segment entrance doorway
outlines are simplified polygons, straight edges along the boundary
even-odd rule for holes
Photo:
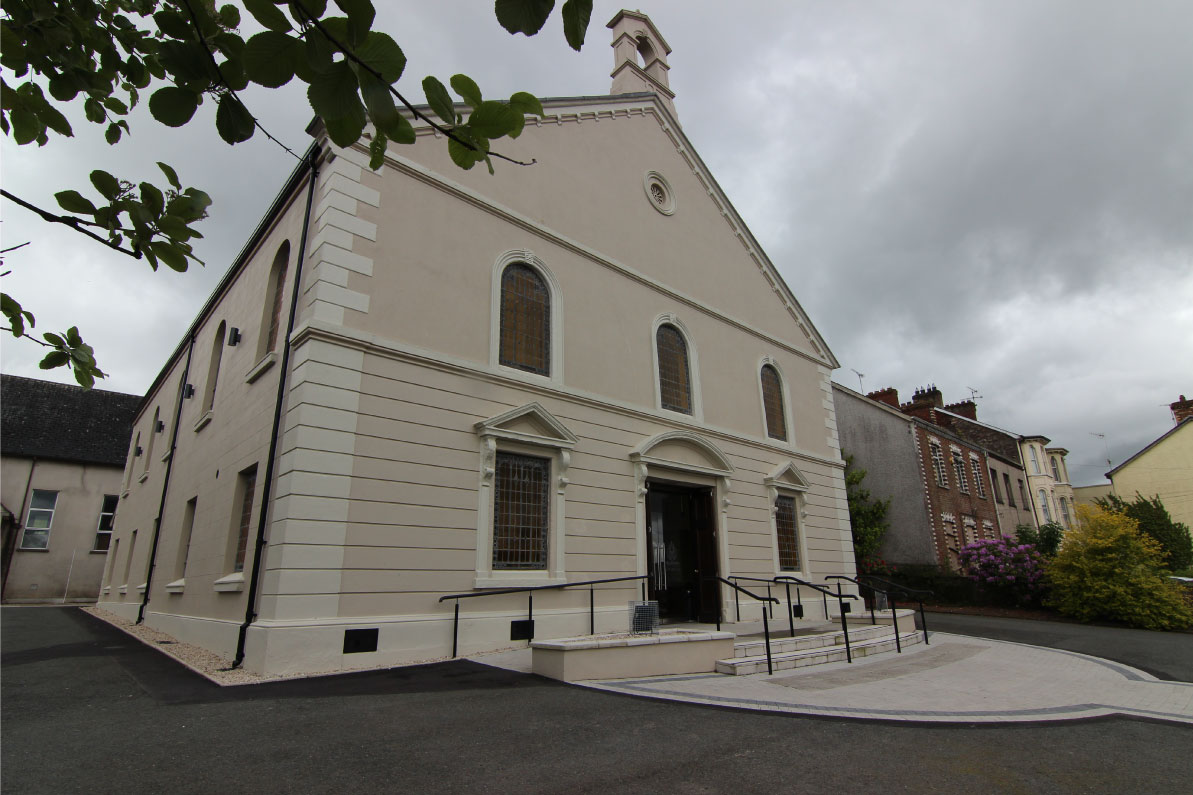
[[[695,621],[711,623],[717,620],[720,607],[718,600],[719,586],[713,578],[718,575],[713,499],[713,489],[709,487],[691,487],[649,480],[647,500],[647,539],[650,598],[658,601],[661,618],[674,622]]]

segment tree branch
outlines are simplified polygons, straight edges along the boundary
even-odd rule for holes
[[[44,347],[55,347],[48,343],[38,339],[26,333],[16,337],[19,339],[26,339]],[[0,327],[0,332],[5,332],[14,333],[12,328],[8,327]]]
[[[69,216],[63,216],[48,212],[12,194],[6,190],[0,189],[0,195],[35,213],[47,222],[63,224],[77,232],[95,240],[114,250],[137,259],[143,258],[141,252],[123,248],[114,242],[92,232],[81,225],[86,221]]]
[[[283,143],[268,132],[259,121],[255,115],[251,112],[235,90],[228,84],[221,71],[202,32],[201,27],[191,6],[189,0],[181,0],[187,11],[194,29],[205,52],[221,83],[245,112],[252,120],[255,127],[259,130],[270,140],[279,146],[294,158],[301,161],[302,157],[297,154]]]
[[[423,121],[439,133],[473,151],[480,151],[475,145],[453,134],[451,130],[442,126],[421,112],[414,106],[383,77],[380,72],[362,60],[346,45],[329,32],[318,20],[313,18],[301,0],[296,0],[293,4],[301,10],[313,26],[338,50],[347,58],[360,66],[386,85],[390,91],[415,118]],[[538,160],[522,161],[491,151],[487,155],[518,165],[528,166],[536,164]]]

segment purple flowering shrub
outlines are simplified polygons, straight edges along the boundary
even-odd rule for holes
[[[1003,537],[998,539],[980,540],[966,545],[959,552],[961,570],[968,577],[990,593],[1000,595],[1009,602],[1022,606],[1037,603],[1045,588],[1045,561],[1033,544],[1018,544],[1012,539]]]

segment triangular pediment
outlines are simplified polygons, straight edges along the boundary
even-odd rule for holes
[[[806,478],[792,462],[788,461],[778,467],[764,480],[765,486],[776,488],[786,488],[798,491],[806,491],[810,488]]]
[[[669,468],[721,475],[730,475],[734,469],[725,454],[711,442],[696,434],[684,431],[670,431],[647,439],[634,448],[630,455],[632,461],[656,465]]]
[[[566,448],[572,448],[579,440],[565,426],[539,403],[533,402],[474,424],[478,434],[483,437],[487,436],[535,444]]]

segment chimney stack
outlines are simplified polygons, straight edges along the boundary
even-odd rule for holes
[[[615,67],[611,75],[613,79],[611,94],[621,94],[646,92],[655,93],[674,118],[676,113],[673,103],[674,94],[669,87],[666,57],[672,51],[648,17],[640,12],[622,9],[607,25],[613,32],[612,46],[615,54]]]
[[[925,387],[916,389],[910,402],[902,404],[900,408],[904,413],[937,425],[934,410],[943,407],[943,397],[941,392],[933,383]]]
[[[1176,402],[1170,404],[1170,409],[1175,423],[1178,425],[1185,420],[1193,416],[1193,400],[1186,399],[1185,395],[1181,394]]]
[[[869,393],[867,397],[873,400],[887,404],[896,409],[899,409],[898,393],[896,388],[890,387],[889,387]]]
[[[976,403],[972,400],[965,400],[950,405],[944,406],[944,410],[972,420],[976,421]]]

